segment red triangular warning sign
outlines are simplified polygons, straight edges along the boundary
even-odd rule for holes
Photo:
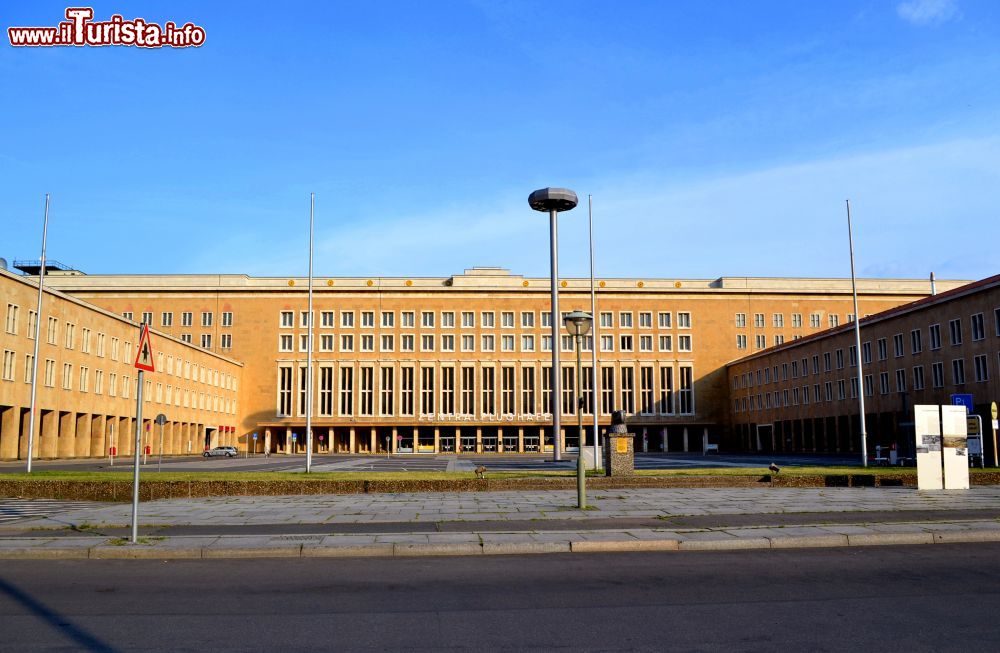
[[[148,325],[143,324],[134,365],[138,369],[150,372],[155,372],[153,358],[153,352],[151,346]]]

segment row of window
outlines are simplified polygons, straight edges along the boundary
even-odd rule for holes
[[[734,412],[744,412],[810,404],[810,385],[783,390],[756,394],[734,399]],[[812,403],[846,399],[846,385],[850,383],[850,399],[857,399],[857,377],[845,380],[829,381],[812,385]],[[891,384],[892,378],[887,370],[879,373],[879,395],[908,392],[906,368],[896,369],[894,375],[895,387]],[[989,370],[988,355],[980,354],[973,357],[974,377],[976,383],[989,382]],[[967,383],[964,357],[951,360],[951,383],[955,386],[963,386]],[[931,382],[934,389],[945,388],[945,363],[935,361],[931,366]],[[923,364],[912,367],[912,391],[920,391],[926,389]],[[874,374],[864,375],[865,396],[872,397],[875,393]],[[998,365],[1000,365],[1000,353],[998,353]]]
[[[108,373],[105,384],[105,370],[93,370],[89,367],[81,365],[75,373],[72,363],[62,363],[60,379],[61,389],[99,395],[106,394],[110,397],[130,398],[132,378],[127,375],[120,376],[113,372]],[[203,409],[235,415],[235,401],[231,398],[204,392],[197,392],[157,382],[146,380],[144,400],[148,402]],[[4,349],[0,379],[7,381],[15,381],[16,352]],[[43,386],[56,387],[57,364],[55,360],[46,358],[41,366]],[[25,383],[31,383],[34,365],[34,356],[26,353],[23,367]]]
[[[551,414],[551,367],[515,366],[410,366],[393,367],[319,365],[316,372],[318,379],[314,412],[317,416],[406,416],[455,415],[474,416]],[[599,410],[606,415],[619,408],[631,414],[665,415],[694,414],[693,367],[677,366],[676,385],[673,365],[662,365],[657,368],[645,366],[600,367]],[[307,403],[307,375],[305,366],[281,365],[279,369],[277,388],[277,416],[305,415]],[[576,371],[572,366],[562,368],[561,413],[574,415],[577,408]],[[581,377],[582,412],[593,414],[595,397],[590,367],[584,367]]]
[[[457,313],[453,311],[420,311],[420,328],[455,328]],[[481,311],[479,315],[479,327],[485,329],[496,327],[496,311]],[[336,327],[335,310],[322,310],[320,314],[320,328],[332,328]],[[415,328],[417,311],[401,311],[399,323],[402,328]],[[340,315],[340,328],[355,328],[355,310],[341,310]],[[476,328],[476,311],[462,311],[459,316],[462,328]],[[520,328],[535,328],[536,312],[523,310],[520,314]],[[673,328],[673,312],[657,312],[657,325],[659,329]],[[516,313],[512,311],[500,311],[500,328],[515,328]],[[375,311],[359,311],[361,328],[375,328]],[[396,324],[396,311],[381,311],[381,328],[394,328]],[[294,311],[280,311],[279,322],[281,328],[291,328],[295,326]],[[618,328],[633,328],[633,312],[618,312]],[[653,328],[653,312],[638,312],[638,328]],[[677,312],[677,329],[691,329],[691,312]],[[600,312],[600,328],[614,328],[614,312]],[[541,328],[551,328],[551,312],[541,312]],[[299,311],[299,326],[306,329],[309,325],[308,311]],[[562,312],[563,318],[569,312]]]
[[[462,352],[475,352],[477,343],[476,335],[419,335],[401,334],[398,338],[399,352],[414,352],[419,341],[421,352],[455,352],[457,342]],[[536,352],[536,335],[521,335],[519,339],[514,335],[501,335],[483,334],[478,338],[479,352],[496,352],[498,339],[500,352]],[[354,352],[356,343],[360,352],[375,352],[376,336],[369,334],[362,334],[356,338],[354,334],[340,334],[338,352]],[[638,352],[673,352],[674,337],[670,335],[661,335],[654,341],[654,335],[639,335],[638,340]],[[318,352],[335,352],[336,337],[332,334],[320,334],[318,338]],[[397,336],[389,334],[379,335],[379,352],[396,352]],[[295,341],[292,334],[278,334],[278,352],[294,352]],[[619,335],[617,339],[618,351],[627,352],[635,351],[635,337],[631,335]],[[677,340],[677,352],[692,352],[692,335],[678,335]],[[600,336],[601,352],[614,352],[616,344],[616,336],[607,335]],[[561,351],[574,352],[575,345],[573,336],[561,336]],[[309,334],[299,334],[297,351],[304,352],[308,350]],[[540,351],[551,351],[551,336],[543,335],[540,339]],[[581,343],[583,351],[592,351],[593,337],[585,336]],[[654,342],[658,345],[658,349],[654,349]]]
[[[772,327],[781,328],[785,327],[785,317],[783,313],[772,313]],[[765,313],[753,313],[753,328],[765,328]],[[803,328],[803,313],[791,313],[791,328]],[[821,318],[821,313],[815,312],[809,315],[810,328],[820,328],[822,323]],[[747,328],[747,313],[735,313],[735,324],[737,328]],[[836,314],[827,314],[828,328],[838,327],[840,323],[840,317]],[[854,314],[847,314],[846,319],[848,323],[854,320]]]
[[[228,350],[232,349],[233,337],[231,333],[220,334],[219,342],[221,350]],[[213,334],[206,334],[200,334],[200,339],[199,344],[201,348],[211,350],[213,345]],[[183,332],[180,336],[181,341],[190,344],[194,344],[192,334]]]
[[[172,327],[174,322],[174,312],[160,312],[160,327]],[[194,313],[187,311],[180,313],[180,326],[185,327],[193,327]],[[214,312],[200,312],[201,319],[200,323],[202,327],[209,327],[213,326],[214,318]],[[233,312],[221,312],[221,327],[233,327]],[[153,312],[140,312],[140,322],[152,326],[153,324]],[[134,320],[134,313],[131,311],[126,311],[121,314],[125,319]]]

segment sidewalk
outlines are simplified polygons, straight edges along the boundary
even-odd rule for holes
[[[243,497],[165,500],[139,504],[141,544],[128,544],[131,504],[98,504],[0,526],[0,558],[197,558],[455,555],[658,550],[711,550],[1000,541],[1000,487],[989,486],[950,492],[922,492],[906,488],[764,488],[592,490],[588,495],[589,511],[577,510],[575,491],[564,491]]]

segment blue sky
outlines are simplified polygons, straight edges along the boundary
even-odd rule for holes
[[[877,277],[981,278],[996,273],[1000,234],[1000,4],[993,0],[534,2],[514,0],[399,2],[119,2],[94,2],[98,21],[116,13],[153,22],[194,22],[207,30],[205,46],[183,50],[126,48],[16,48],[0,43],[0,257],[38,258],[44,192],[52,193],[48,256],[90,273],[245,273],[264,276],[305,275],[310,191],[316,193],[316,274],[335,276],[446,276],[476,265],[500,265],[530,276],[548,275],[548,221],[526,205],[529,191],[548,185],[574,188],[582,205],[560,219],[560,263],[563,276],[588,275],[586,195],[593,194],[598,277],[848,276],[845,198],[852,200],[859,275]],[[66,3],[5,1],[0,7],[1,27],[58,24]]]

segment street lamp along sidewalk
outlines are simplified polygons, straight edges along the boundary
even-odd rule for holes
[[[584,399],[582,378],[581,349],[582,338],[590,332],[593,320],[593,316],[585,312],[577,310],[566,315],[564,321],[567,331],[574,337],[576,353],[576,381],[578,392],[578,399],[576,409],[578,428],[578,449],[577,472],[578,508],[586,509],[586,483],[584,453],[584,435],[582,418],[584,405]]]

